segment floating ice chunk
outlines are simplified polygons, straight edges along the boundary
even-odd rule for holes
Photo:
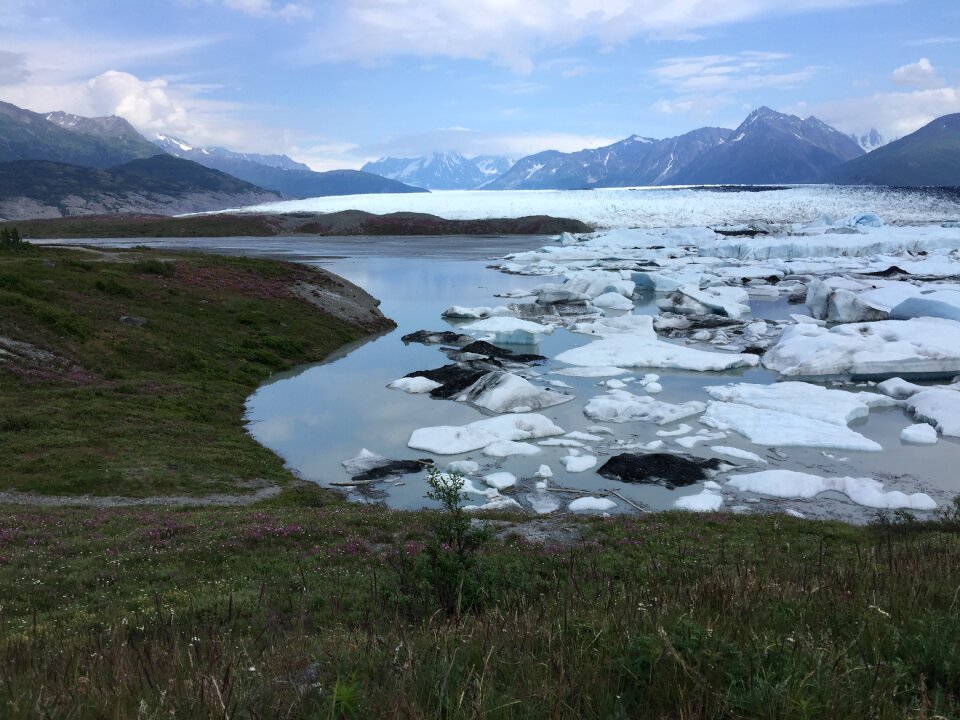
[[[442,311],[441,316],[446,318],[463,319],[485,319],[491,317],[499,317],[512,316],[513,312],[509,308],[504,306],[490,307],[474,307],[452,306]]]
[[[483,448],[483,454],[491,457],[502,458],[519,455],[533,455],[541,452],[539,448],[529,443],[505,440],[501,440],[490,444]]]
[[[606,498],[599,498],[591,496],[587,496],[578,498],[569,503],[568,508],[572,511],[605,511],[616,507],[616,503]]]
[[[522,509],[519,503],[512,498],[503,496],[497,496],[481,506],[469,505],[462,508],[469,512],[482,511],[503,510]]]
[[[662,385],[658,382],[651,382],[644,385],[643,387],[645,391],[652,394],[656,394],[661,393],[663,389]]]
[[[563,381],[557,380],[551,380],[547,383],[552,386],[567,389],[571,389],[572,387],[570,384]]]
[[[763,357],[764,366],[784,376],[818,378],[834,376],[875,376],[929,373],[943,374],[960,372],[960,322],[937,318],[917,318],[903,321],[895,320],[841,325],[828,329],[812,325],[793,325],[785,328],[779,340]]]
[[[677,290],[683,286],[697,286],[701,285],[703,270],[698,267],[688,267],[677,270],[641,271],[632,272],[631,277],[638,287],[652,289],[658,292],[669,292]]]
[[[633,302],[619,293],[612,292],[608,292],[597,297],[592,300],[592,304],[597,307],[618,310],[632,310],[634,306]]]
[[[480,466],[478,463],[469,460],[453,461],[446,466],[449,473],[454,473],[466,476],[473,475],[479,472]]]
[[[629,385],[625,382],[620,380],[613,378],[600,383],[610,389],[625,389]]]
[[[661,430],[656,432],[657,437],[674,437],[687,434],[692,431],[692,427],[688,424],[682,423],[672,430]]]
[[[585,442],[598,442],[604,440],[600,435],[579,431],[573,431],[567,433],[564,437]],[[608,430],[605,427],[604,430]]]
[[[484,480],[487,485],[500,491],[517,484],[517,478],[512,473],[506,472],[498,472],[484,476]]]
[[[605,394],[593,398],[586,404],[584,412],[591,420],[620,423],[643,420],[663,425],[703,412],[705,404],[699,401],[690,401],[679,404],[666,403],[647,396],[638,396],[624,390],[612,390]]]
[[[868,416],[871,407],[897,404],[886,396],[873,393],[858,393],[826,388],[808,383],[792,381],[775,383],[771,385],[750,384],[744,383],[705,387],[706,392],[716,400],[752,406],[758,408],[787,412],[844,426],[853,420]]]
[[[686,285],[679,288],[679,292],[704,306],[710,311],[732,318],[737,319],[750,312],[748,292],[742,288],[723,286],[713,286],[702,289],[694,285]]]
[[[678,498],[674,503],[675,507],[682,510],[701,512],[714,512],[720,509],[723,503],[723,499],[721,493],[721,486],[713,481],[706,481],[701,492],[693,495],[689,495]]]
[[[675,442],[679,445],[687,449],[691,449],[701,442],[711,442],[717,440],[723,439],[727,436],[725,432],[711,433],[702,429],[695,435],[689,435],[677,438]]]
[[[755,453],[735,447],[729,446],[723,446],[715,445],[710,448],[713,452],[730,457],[751,462],[758,463],[767,464],[768,461]]]
[[[575,473],[584,472],[591,469],[597,465],[597,457],[586,455],[569,455],[559,459],[560,463],[564,465],[567,471],[571,473]]]
[[[593,270],[565,272],[566,282],[562,285],[562,289],[585,295],[591,298],[597,298],[608,293],[615,293],[625,297],[631,297],[635,288],[635,283],[631,280],[624,280],[618,272],[613,272]]]
[[[567,438],[550,438],[538,442],[538,445],[549,447],[557,447],[580,448],[584,447],[584,443],[580,442],[579,440]]]
[[[553,331],[554,327],[512,317],[491,317],[468,325],[464,328],[472,334],[481,335],[488,341],[497,344],[536,345],[541,335],[548,334]]]
[[[917,393],[907,400],[907,408],[918,420],[932,424],[943,435],[955,437],[960,437],[960,392],[948,389],[934,388]]]
[[[642,315],[627,314],[614,318],[601,318],[575,323],[571,329],[572,332],[600,337],[609,337],[619,335],[641,335],[652,338],[656,337],[652,324],[650,316]]]
[[[415,377],[407,377],[401,378],[392,382],[387,385],[388,388],[401,390],[408,393],[415,394],[419,394],[428,393],[437,387],[441,387],[442,383],[437,382],[421,376]]]
[[[748,438],[752,443],[766,446],[830,448],[865,451],[879,451],[883,448],[877,443],[843,425],[775,410],[771,410],[735,403],[712,401],[700,421],[704,424],[715,429],[736,432]]]
[[[938,506],[927,494],[921,493],[908,494],[898,491],[884,492],[882,483],[871,478],[853,478],[849,477],[827,478],[801,472],[777,469],[730,476],[728,484],[736,489],[782,498],[812,498],[823,492],[834,491],[847,495],[854,503],[868,507],[890,509],[904,508],[918,510],[933,510]]]
[[[363,447],[355,457],[342,461],[342,465],[347,473],[351,475],[356,475],[364,473],[375,468],[380,467],[388,463],[388,459]]]
[[[593,367],[574,367],[553,369],[551,372],[566,376],[588,378],[616,376],[625,374],[631,371],[622,368],[607,366],[595,366]]]
[[[541,464],[534,476],[536,478],[548,479],[553,477],[553,472],[549,465]]]
[[[758,356],[746,354],[721,354],[694,349],[672,344],[659,340],[653,327],[651,316],[631,315],[633,325],[629,334],[610,334],[586,345],[568,350],[557,355],[556,360],[573,365],[588,367],[627,367],[671,368],[703,371],[724,370],[739,367],[752,367],[758,364]]]
[[[525,379],[512,373],[500,371],[493,371],[483,376],[455,397],[456,400],[471,403],[495,413],[517,412],[524,408],[528,411],[541,409],[561,404],[573,400],[574,396],[535,386]]]
[[[554,495],[547,492],[545,488],[528,494],[525,497],[536,514],[548,514],[558,510],[561,506],[560,500]]]
[[[611,435],[615,434],[613,430],[604,426],[597,425],[593,425],[586,428],[587,432],[598,435]]]
[[[904,300],[891,309],[890,316],[896,319],[906,319],[920,317],[937,317],[960,321],[960,290],[938,290],[933,292],[918,294]]]
[[[904,442],[919,444],[935,444],[938,439],[937,430],[932,426],[926,423],[915,424],[903,429],[900,434],[900,439]]]
[[[908,382],[898,377],[894,377],[881,382],[876,385],[877,390],[894,399],[905,399],[925,389],[923,386]]]
[[[484,448],[493,443],[502,440],[520,441],[564,434],[565,431],[543,415],[530,413],[507,415],[480,420],[461,426],[438,426],[421,428],[413,431],[408,442],[409,447],[439,454],[460,454]]]

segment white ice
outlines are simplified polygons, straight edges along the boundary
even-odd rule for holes
[[[573,400],[574,396],[535,386],[525,379],[515,374],[501,371],[493,371],[483,376],[473,384],[461,392],[455,399],[464,402],[469,402],[477,406],[498,414],[518,411],[522,407],[528,411],[537,410],[561,404]]]
[[[466,476],[473,475],[479,472],[480,466],[478,463],[469,460],[453,461],[446,466],[449,473],[454,473]]]
[[[925,493],[908,494],[898,491],[884,492],[882,483],[871,478],[853,478],[849,477],[827,478],[801,472],[786,470],[767,470],[749,474],[731,475],[728,481],[729,485],[742,491],[757,493],[775,497],[808,499],[826,491],[835,491],[847,495],[853,502],[867,507],[889,509],[904,508],[918,510],[934,510],[938,505]]]
[[[732,446],[725,446],[715,445],[710,448],[713,452],[730,457],[751,462],[766,464],[769,462],[755,453]]]
[[[909,426],[901,431],[900,435],[900,439],[904,442],[916,444],[936,444],[938,440],[937,430],[932,426],[926,423],[920,423]]]
[[[906,407],[918,420],[930,423],[944,436],[960,437],[960,393],[954,390],[938,388],[932,388],[915,394],[906,401]]]
[[[560,463],[563,464],[567,471],[571,473],[575,473],[584,472],[593,468],[597,463],[597,458],[589,455],[570,455],[560,458]]]
[[[608,498],[599,498],[591,496],[584,496],[576,499],[569,503],[568,508],[572,511],[605,511],[616,507],[616,503]]]
[[[699,401],[692,401],[676,404],[660,401],[648,396],[638,396],[623,390],[612,390],[602,395],[592,398],[584,407],[584,414],[591,419],[596,421],[620,423],[642,420],[664,425],[703,412],[705,404]]]
[[[723,498],[721,494],[721,486],[713,481],[706,481],[700,493],[680,497],[674,503],[675,507],[682,510],[700,512],[714,512],[720,509],[723,504]]]
[[[413,432],[408,442],[408,447],[440,454],[459,454],[481,449],[501,440],[520,441],[558,435],[562,435],[565,431],[543,415],[531,414],[511,414],[475,421],[462,426],[439,426],[420,428]]]
[[[526,442],[519,442],[507,440],[500,440],[492,443],[483,448],[482,453],[490,457],[503,458],[520,455],[533,455],[541,453],[540,449],[536,446]]]
[[[416,377],[406,377],[395,380],[387,385],[388,388],[401,390],[408,393],[415,394],[420,394],[427,393],[443,384],[421,376]]]
[[[498,472],[484,476],[484,480],[487,485],[500,491],[513,486],[517,483],[517,478],[512,473],[506,472]]]
[[[703,424],[721,430],[737,432],[755,444],[774,447],[791,447],[834,448],[848,450],[879,451],[883,448],[877,443],[843,425],[775,410],[763,409],[737,403],[713,401],[709,403],[706,411],[700,420]]]
[[[960,373],[960,322],[938,318],[917,318],[903,321],[893,320],[839,325],[829,329],[815,325],[801,324],[786,326],[776,344],[762,357],[764,366],[784,376],[816,378],[832,377],[901,375],[909,373]]]
[[[352,458],[342,461],[342,465],[347,473],[351,475],[355,475],[360,474],[381,466],[388,462],[388,459],[363,447],[358,454]]]
[[[490,342],[497,344],[536,345],[539,341],[541,335],[548,334],[553,331],[553,327],[513,317],[491,317],[467,325],[464,329],[472,334],[477,335]]]

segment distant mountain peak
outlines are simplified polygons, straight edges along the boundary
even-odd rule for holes
[[[389,179],[432,190],[474,189],[489,182],[508,170],[514,164],[507,158],[496,156],[481,156],[471,159],[455,151],[443,151],[435,150],[429,154],[417,157],[382,157],[375,161],[366,163],[362,168],[363,171],[376,174]]]

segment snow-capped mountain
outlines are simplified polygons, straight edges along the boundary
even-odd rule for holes
[[[169,154],[194,161],[209,168],[216,169],[266,189],[279,192],[289,197],[300,198],[320,196],[357,194],[421,192],[421,189],[369,173],[352,170],[338,170],[319,173],[285,155],[267,155],[235,152],[221,147],[197,147],[184,140],[164,135],[158,135],[154,142]]]
[[[838,168],[827,177],[829,181],[844,184],[911,186],[960,187],[960,113],[940,117],[911,134],[882,146]]]
[[[153,143],[169,154],[186,159],[190,159],[205,165],[204,160],[211,158],[221,158],[227,161],[244,161],[281,169],[310,171],[309,166],[295,161],[285,155],[271,154],[242,153],[236,152],[220,147],[195,147],[183,140],[158,133]]]
[[[414,158],[403,158],[385,157],[373,162],[368,162],[361,168],[364,171],[426,189],[474,189],[497,177],[512,165],[512,161],[506,158],[495,156],[485,156],[469,159],[458,153],[451,152],[443,153],[438,152],[431,155]]]
[[[725,141],[699,156],[673,178],[674,182],[685,184],[738,184],[815,183],[821,181],[825,174],[864,153],[863,149],[848,136],[812,116],[805,119],[777,112],[767,107],[761,107],[751,113]]]
[[[870,152],[890,142],[873,127],[868,132],[861,134],[852,133],[850,136],[865,152]]]
[[[660,140],[635,135],[608,146],[571,153],[549,151],[526,157],[520,160],[505,174],[486,185],[484,189],[573,189],[595,187],[617,187],[671,184],[675,175],[701,154],[722,143],[731,130],[720,128],[702,128],[677,137]]]

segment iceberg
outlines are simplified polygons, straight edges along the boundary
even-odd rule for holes
[[[723,499],[721,493],[721,486],[717,483],[713,481],[706,481],[701,492],[693,495],[688,495],[678,498],[674,503],[675,507],[682,510],[698,512],[714,512],[720,509],[723,504]]]
[[[475,421],[462,426],[438,426],[421,428],[414,430],[408,442],[408,447],[444,455],[460,454],[482,449],[500,440],[520,441],[564,434],[565,431],[543,415],[531,413],[506,415]]]
[[[586,455],[569,455],[559,459],[561,464],[566,468],[567,472],[574,473],[584,472],[591,469],[597,465],[597,457]]]
[[[501,371],[493,371],[481,377],[455,397],[457,401],[468,402],[497,414],[515,412],[523,408],[528,412],[558,405],[573,400],[574,396],[535,386],[525,379],[512,373]]]
[[[941,318],[917,318],[908,320],[893,320],[839,325],[829,329],[809,324],[790,325],[784,329],[777,343],[768,350],[763,358],[763,366],[784,376],[812,378],[901,376],[913,374],[955,374],[960,372],[960,322]]]
[[[512,473],[506,472],[498,472],[484,476],[484,480],[487,485],[500,491],[513,486],[517,483],[517,478]]]
[[[572,511],[605,511],[616,507],[616,503],[606,498],[598,498],[590,496],[578,498],[569,503],[568,508]]]
[[[591,419],[596,421],[622,423],[641,420],[652,422],[659,425],[664,425],[703,412],[706,406],[702,401],[692,401],[676,404],[660,401],[648,396],[638,396],[624,390],[612,390],[602,395],[593,398],[585,405],[584,414]]]
[[[926,423],[915,424],[903,429],[900,434],[901,441],[916,444],[936,444],[938,437],[937,430],[932,426]]]
[[[618,328],[612,321],[592,324],[593,328],[602,338],[583,346],[564,351],[556,356],[557,361],[582,367],[669,368],[702,371],[718,371],[741,367],[755,367],[758,363],[758,357],[750,354],[730,354],[709,352],[672,344],[659,340],[653,327],[653,319],[649,316],[630,315],[629,332],[617,332]]]
[[[898,491],[884,492],[882,483],[871,478],[853,478],[849,477],[827,478],[801,472],[786,470],[768,470],[755,473],[729,476],[728,485],[742,491],[753,492],[774,497],[808,499],[826,491],[835,491],[844,494],[857,504],[868,507],[886,509],[934,510],[938,506],[927,494],[921,493],[908,494]]]
[[[879,451],[883,448],[877,443],[843,425],[787,412],[759,408],[737,403],[711,401],[701,419],[702,424],[720,430],[737,432],[755,444],[773,447],[797,447],[830,448],[860,451]]]
[[[388,388],[400,390],[412,394],[421,394],[428,393],[437,388],[441,387],[442,383],[437,382],[426,377],[420,376],[415,377],[407,377],[401,378],[392,382],[387,385]]]
[[[464,328],[470,333],[482,335],[485,340],[497,344],[534,345],[538,343],[540,336],[553,332],[553,326],[547,326],[527,320],[511,317],[492,317],[472,323]]]
[[[943,435],[954,437],[960,437],[960,392],[951,389],[933,388],[916,393],[906,401],[906,408],[920,421],[930,423]]]

